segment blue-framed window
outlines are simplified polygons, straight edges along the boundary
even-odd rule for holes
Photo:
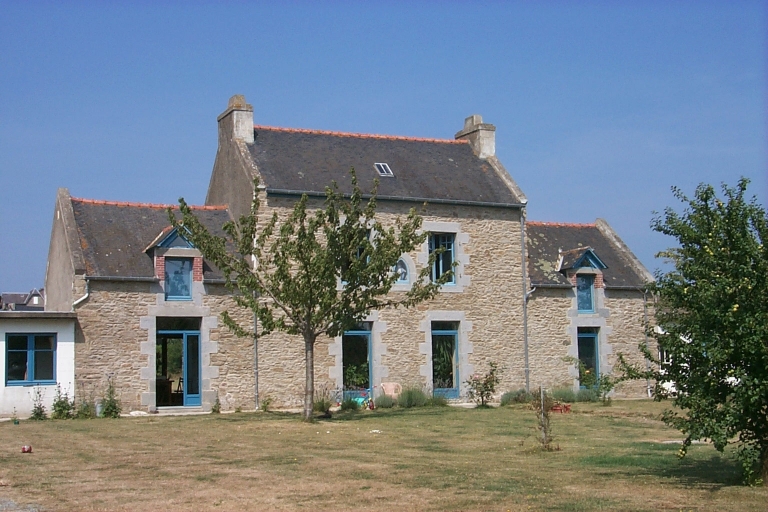
[[[577,274],[576,278],[577,292],[577,304],[579,312],[588,313],[592,313],[595,311],[594,304],[594,275],[590,274]]]
[[[372,386],[371,341],[371,324],[367,322],[361,322],[354,329],[344,332],[342,339],[343,399],[354,399],[370,397]]]
[[[437,396],[443,396],[447,398],[459,398],[458,345],[458,322],[442,322],[436,321],[431,323],[432,351],[432,375],[433,393]]]
[[[441,248],[444,251],[438,255],[432,267],[431,278],[434,283],[441,275],[453,269],[453,264],[455,260],[455,233],[432,233],[429,238],[429,251],[430,255]],[[455,272],[451,279],[447,284],[456,284]]]
[[[193,258],[173,258],[165,257],[165,296],[166,300],[191,300],[193,260]]]
[[[56,334],[20,334],[6,334],[6,385],[55,384]]]
[[[598,332],[597,328],[578,328],[578,358],[580,363],[579,368],[579,379],[580,387],[585,388],[590,388],[596,386],[599,378],[599,370]]]

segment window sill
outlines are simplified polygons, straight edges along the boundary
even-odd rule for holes
[[[54,380],[46,380],[44,381],[12,381],[6,382],[6,387],[22,387],[45,386],[53,386],[58,383]]]

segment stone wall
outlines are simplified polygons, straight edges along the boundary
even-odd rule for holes
[[[627,361],[645,366],[644,358],[638,348],[638,344],[645,342],[644,327],[644,297],[641,291],[595,288],[597,306],[594,314],[578,313],[574,290],[567,288],[539,288],[532,295],[528,305],[529,337],[529,348],[531,372],[531,387],[571,387],[578,389],[578,372],[574,365],[565,361],[566,357],[578,358],[577,336],[579,327],[591,327],[599,329],[598,340],[599,369],[601,374],[613,374],[619,352],[625,355]],[[646,396],[646,381],[633,381],[620,384],[614,391],[613,396],[638,398]]]
[[[225,289],[218,285],[195,283],[194,302],[166,302],[161,283],[90,281],[90,297],[77,308],[78,324],[75,347],[75,374],[79,392],[98,397],[106,387],[108,377],[113,379],[125,411],[155,409],[155,355],[156,317],[161,316],[201,317],[202,410],[209,410],[218,394],[224,410],[240,407],[246,409],[255,409],[255,380],[253,360],[253,339],[240,339],[220,323],[219,316],[225,309],[246,328],[252,327],[252,317],[245,311],[237,307]]]
[[[459,341],[459,379],[462,383],[474,372],[484,373],[491,361],[503,368],[501,388],[521,387],[524,382],[522,311],[522,287],[519,210],[445,205],[428,205],[421,211],[426,229],[457,231],[457,255],[461,264],[457,271],[457,286],[448,286],[433,300],[410,310],[389,308],[373,314],[373,385],[378,389],[382,381],[431,388],[431,344],[429,340],[430,320],[452,320],[461,322]],[[271,396],[279,406],[299,406],[303,400],[304,380],[304,348],[302,338],[275,333],[259,339],[260,394]],[[316,388],[337,389],[341,381],[341,341],[319,338],[315,350],[315,366]],[[274,210],[282,220],[291,212],[295,198],[267,197],[262,193],[262,224]],[[394,223],[397,216],[405,216],[412,205],[408,203],[378,202],[377,217],[385,227]],[[408,255],[416,273],[421,270],[428,254],[427,243]],[[393,295],[403,294],[407,287],[398,287]],[[310,206],[320,205],[319,201],[311,200]]]

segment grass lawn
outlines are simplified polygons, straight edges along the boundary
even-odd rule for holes
[[[0,497],[53,510],[435,510],[545,510],[550,511],[627,510],[768,511],[768,487],[752,488],[739,485],[739,466],[731,454],[720,455],[709,445],[694,445],[685,459],[677,460],[678,445],[663,442],[682,438],[657,420],[664,405],[645,401],[616,401],[613,405],[575,404],[571,414],[553,414],[553,434],[560,451],[541,453],[533,435],[534,413],[523,406],[488,409],[437,408],[395,409],[338,414],[332,419],[304,425],[298,416],[281,413],[246,413],[202,416],[125,418],[117,420],[22,421],[20,425],[0,422]],[[21,454],[23,444],[32,444],[33,454]]]

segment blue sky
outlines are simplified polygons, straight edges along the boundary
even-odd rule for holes
[[[480,114],[497,128],[497,155],[529,198],[529,219],[564,222],[591,222],[604,217],[651,271],[660,265],[653,255],[674,242],[649,230],[652,212],[679,206],[669,190],[674,184],[690,194],[699,182],[734,184],[741,175],[752,179],[751,191],[764,206],[768,197],[768,11],[767,2],[617,2],[226,2],[46,2],[0,2],[0,291],[23,291],[43,284],[56,189],[67,186],[74,197],[173,204],[181,196],[194,203],[203,203],[217,146],[216,118],[232,94],[243,94],[254,107],[256,124],[451,139],[469,114]]]

